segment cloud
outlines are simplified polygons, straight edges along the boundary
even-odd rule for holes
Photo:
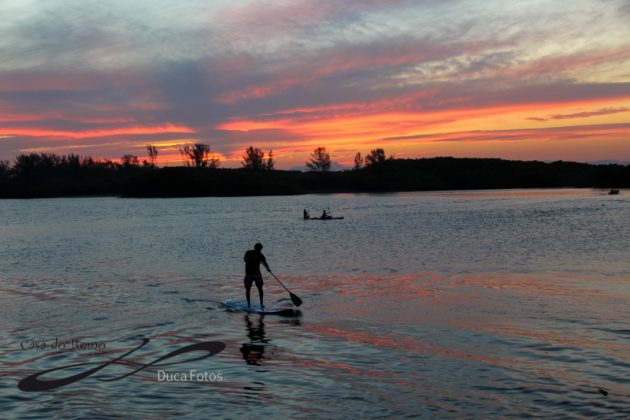
[[[434,133],[404,136],[395,136],[382,139],[388,141],[394,140],[399,141],[406,141],[421,140],[429,142],[479,142],[498,141],[502,142],[539,140],[552,141],[564,141],[580,139],[586,139],[597,140],[603,137],[614,137],[620,139],[626,138],[630,133],[630,123],[625,123],[621,124],[609,124],[574,126],[567,126],[546,128],[524,129],[500,130],[480,130],[445,133]]]
[[[0,3],[0,48],[3,52],[0,76],[0,159],[11,158],[21,150],[45,148],[67,150],[70,141],[86,153],[109,157],[140,149],[140,141],[194,140],[209,143],[226,156],[234,156],[245,146],[274,147],[289,157],[294,150],[306,150],[316,143],[346,151],[390,137],[436,132],[467,132],[486,123],[498,131],[515,126],[523,130],[587,117],[595,124],[619,120],[630,107],[630,29],[627,24],[628,1],[575,0],[570,14],[558,2],[547,0],[506,5],[502,1],[468,2],[453,0],[345,0],[251,0],[203,2],[198,0],[129,2],[124,0],[71,2],[52,0],[44,2],[7,0]],[[424,152],[422,141],[400,152],[413,157]],[[167,127],[189,130],[171,133]]]
[[[549,116],[545,118],[539,117],[528,117],[527,120],[537,121],[560,120],[566,119],[587,118],[595,116],[607,115],[628,112],[630,112],[630,108],[624,107],[619,108],[603,108],[598,110],[592,111],[588,111],[566,114],[557,114]]]
[[[0,135],[4,135],[28,137],[46,137],[60,139],[82,139],[98,137],[137,135],[171,133],[193,133],[196,131],[188,127],[179,126],[171,124],[157,126],[133,126],[118,128],[90,130],[88,131],[71,131],[51,130],[35,128],[0,127]]]
[[[550,117],[552,119],[567,119],[582,118],[586,118],[594,116],[614,114],[624,112],[629,112],[630,110],[629,108],[606,108],[595,111],[574,113],[570,114],[557,114]]]

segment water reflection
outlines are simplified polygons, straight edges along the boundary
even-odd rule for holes
[[[280,320],[280,323],[292,326],[301,326],[302,324],[301,319],[300,321],[301,314],[302,316],[301,311],[297,310],[296,311],[295,310],[296,314],[294,317],[288,317],[285,319]]]
[[[270,340],[265,338],[266,333],[265,330],[264,315],[245,314],[244,319],[248,338],[249,336],[250,342],[248,343],[243,343],[240,350],[244,361],[250,365],[262,365],[265,358],[265,346]]]
[[[611,200],[606,194],[550,192],[502,192],[472,193],[467,196],[422,194],[321,196],[168,200],[72,199],[4,202],[1,211],[0,317],[0,405],[8,418],[45,416],[160,418],[178,415],[192,417],[196,412],[225,413],[234,419],[256,415],[286,418],[341,417],[341,413],[355,412],[364,417],[558,417],[611,418],[630,411],[628,341],[629,259],[627,239],[630,235],[630,194]],[[107,342],[106,352],[115,352],[139,335],[153,339],[144,357],[161,356],[158,337],[173,347],[210,337],[227,343],[227,350],[206,364],[194,363],[181,368],[223,373],[223,383],[158,383],[151,372],[118,382],[90,381],[47,395],[24,396],[15,384],[31,373],[69,362],[91,361],[92,355],[79,352],[57,354],[20,348],[22,340],[72,340]],[[279,315],[261,315],[219,310],[214,303],[241,295],[242,246],[254,237],[273,243],[273,262],[292,289],[305,299],[301,310]],[[328,206],[351,216],[341,225],[307,225],[294,216],[306,206],[324,208]],[[280,305],[288,304],[284,290],[269,283],[269,297],[285,297]],[[222,264],[208,264],[208,256]],[[200,229],[216,235],[198,235]]]

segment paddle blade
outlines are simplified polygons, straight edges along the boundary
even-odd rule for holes
[[[290,293],[290,297],[294,305],[299,307],[302,303],[302,300],[296,295],[292,293]]]

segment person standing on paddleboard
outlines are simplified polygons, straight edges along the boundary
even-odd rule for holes
[[[270,273],[270,269],[262,252],[263,245],[259,243],[256,243],[253,250],[248,250],[245,254],[244,258],[245,264],[245,275],[244,282],[248,307],[250,307],[250,292],[253,283],[255,283],[259,293],[260,302],[261,308],[264,308],[263,301],[263,280],[260,268],[261,262]]]

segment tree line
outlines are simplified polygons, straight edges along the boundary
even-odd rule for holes
[[[7,161],[0,162],[0,197],[34,197],[108,195],[145,197],[208,196],[226,196],[349,192],[370,192],[510,188],[593,187],[600,188],[630,188],[630,165],[599,165],[571,162],[512,161],[508,160],[440,157],[420,159],[397,159],[392,156],[387,157],[383,148],[372,149],[364,158],[360,153],[355,154],[353,170],[331,171],[332,159],[324,147],[315,148],[306,163],[309,172],[276,170],[274,153],[250,146],[242,154],[241,169],[222,168],[209,146],[200,143],[181,147],[180,151],[186,162],[186,166],[172,167],[157,167],[158,148],[147,144],[147,159],[140,160],[136,155],[123,155],[119,162],[106,159],[98,160],[73,154],[61,155],[46,153],[22,154],[16,157],[12,165]]]
[[[311,154],[309,159],[306,163],[306,167],[310,170],[323,172],[331,170],[332,161],[329,153],[327,152],[325,147],[317,147]],[[353,169],[358,170],[364,167],[379,164],[386,161],[388,159],[393,159],[393,155],[386,159],[384,149],[378,148],[370,151],[368,155],[363,158],[360,152],[357,152],[354,158],[354,164]]]
[[[197,143],[190,145],[184,145],[178,149],[186,167],[208,168],[215,169],[219,167],[221,161],[212,151],[211,146],[203,143]],[[267,154],[260,148],[249,146],[242,156],[241,167],[250,170],[274,170],[276,162],[271,148]],[[305,162],[305,166],[308,170],[321,172],[330,171],[332,164],[330,153],[323,147],[316,147]],[[365,166],[375,165],[383,162],[387,159],[393,159],[393,155],[386,159],[384,149],[378,148],[370,151],[364,159],[359,151],[355,156],[353,169],[360,169]],[[149,160],[142,160],[142,166],[156,167],[158,152],[157,146],[147,144],[146,149]],[[121,165],[125,167],[140,165],[140,160],[137,155],[126,154],[121,157]],[[62,159],[66,158],[42,153],[42,159]],[[76,155],[67,155],[73,159],[81,159]],[[110,160],[103,160],[110,165],[116,165]],[[8,162],[0,162],[6,166]]]

